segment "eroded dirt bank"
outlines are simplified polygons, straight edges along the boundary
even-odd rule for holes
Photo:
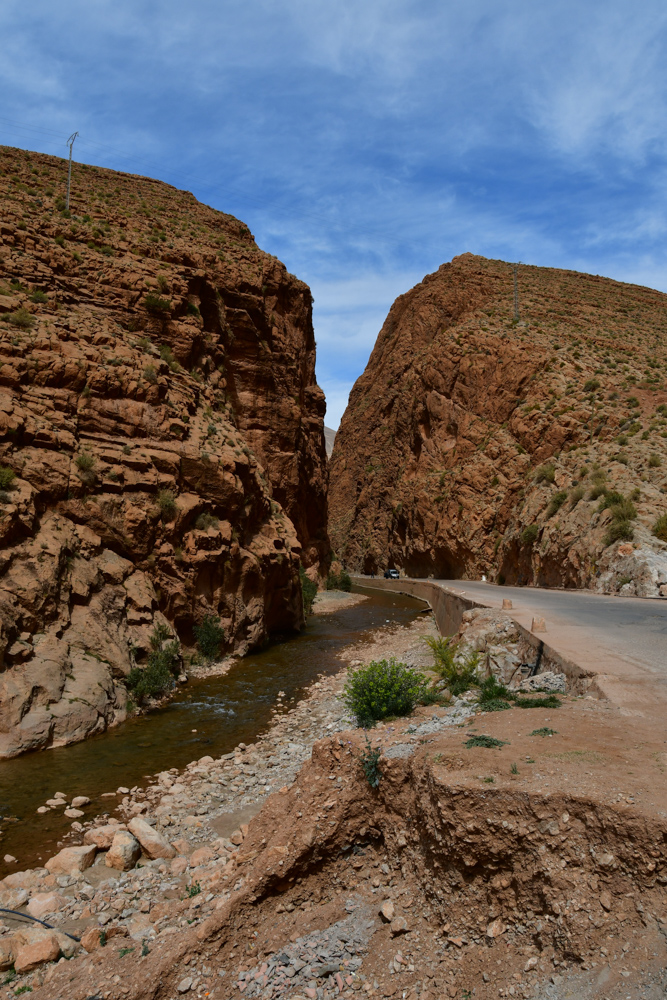
[[[452,707],[420,707],[411,718],[378,726],[370,735],[373,747],[381,749],[379,787],[371,790],[358,763],[365,746],[363,733],[348,729],[336,695],[342,676],[318,682],[307,701],[282,717],[266,740],[219,761],[204,758],[179,775],[161,775],[151,794],[128,796],[120,815],[152,815],[176,857],[156,859],[124,875],[102,867],[117,883],[94,889],[99,862],[62,889],[89,906],[88,954],[50,967],[40,990],[36,973],[31,984],[40,998],[85,997],[174,998],[178,996],[320,998],[360,995],[432,998],[476,996],[597,997],[661,997],[667,923],[665,853],[665,747],[662,730],[645,717],[623,718],[611,703],[566,695],[561,708],[532,708],[480,714],[465,700]],[[349,659],[394,651],[410,662],[425,662],[422,620],[409,629],[379,630],[372,645],[349,651]],[[229,779],[240,795],[226,802],[228,821],[242,826],[211,841],[214,808],[194,801]],[[241,811],[266,797],[266,782],[254,791],[248,780],[262,779],[273,762],[274,790],[246,828]],[[504,742],[495,748],[467,747],[469,737],[484,734]],[[191,805],[189,843],[179,836]],[[106,930],[107,945],[94,948],[102,929]]]

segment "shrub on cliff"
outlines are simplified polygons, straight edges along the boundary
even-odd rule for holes
[[[365,666],[349,669],[347,682],[344,689],[343,700],[347,708],[354,717],[358,726],[371,727],[377,722],[387,717],[404,716],[410,714],[423,696],[427,686],[427,682],[423,675],[410,669],[406,664],[398,663],[393,658],[389,660],[373,661]]]
[[[200,652],[205,659],[209,662],[213,661],[219,656],[220,646],[225,637],[224,629],[220,626],[220,617],[211,614],[207,614],[200,625],[194,626],[193,631]]]
[[[539,466],[534,473],[534,481],[537,483],[553,483],[555,479],[555,467],[553,463],[546,463],[546,464]]]
[[[151,649],[145,667],[136,667],[131,670],[127,678],[126,683],[128,690],[132,692],[138,703],[142,704],[146,699],[159,697],[173,686],[173,678],[178,673],[179,663],[179,643],[175,640],[167,642],[170,637],[169,629],[159,622],[155,627],[150,641]]]
[[[547,509],[547,517],[550,518],[556,514],[567,500],[568,499],[568,495],[566,491],[559,491],[552,497]]]
[[[149,293],[144,298],[143,303],[147,311],[154,315],[163,315],[163,314],[171,311],[171,303],[167,300],[154,293]]]
[[[460,695],[478,682],[478,676],[479,654],[475,652],[460,654],[460,645],[453,641],[453,636],[438,637],[426,636],[425,641],[432,651],[434,658],[434,670],[446,683],[448,688],[452,695]]]
[[[7,466],[0,466],[0,490],[5,491],[11,489],[16,476],[14,470]]]
[[[620,540],[632,540],[634,533],[632,521],[637,518],[637,511],[632,500],[615,491],[610,491],[604,498],[600,505],[600,509],[609,509],[612,515],[612,519],[603,540],[606,547]]]
[[[159,490],[157,497],[157,502],[161,517],[163,521],[169,521],[174,519],[178,510],[175,497],[172,491],[168,490]]]
[[[654,536],[663,541],[667,542],[667,514],[662,514],[656,521],[653,527],[652,532]]]
[[[12,325],[22,329],[30,329],[34,326],[35,320],[31,313],[23,306],[22,306],[13,313],[8,315],[8,322]]]
[[[520,535],[520,541],[522,545],[528,546],[532,546],[538,537],[539,532],[539,528],[537,524],[532,524],[523,529]]]
[[[313,603],[318,591],[317,584],[310,579],[305,572],[303,566],[300,566],[299,571],[301,586],[304,618],[307,618],[312,612]]]
[[[350,592],[352,584],[350,576],[345,570],[341,570],[340,574],[329,573],[326,582],[326,590],[338,590],[348,592]]]

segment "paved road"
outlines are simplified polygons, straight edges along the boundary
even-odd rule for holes
[[[545,618],[548,632],[557,628],[560,646],[564,638],[562,630],[567,629],[572,633],[568,644],[574,652],[577,648],[577,633],[581,642],[595,642],[599,656],[607,656],[658,673],[667,681],[667,600],[613,597],[578,591],[566,591],[502,586],[459,580],[438,580],[442,585],[493,607],[501,607],[503,597],[513,601],[513,613],[523,621],[523,615],[539,614]]]
[[[667,600],[612,597],[584,591],[565,591],[522,587],[498,586],[486,583],[457,580],[429,580],[487,606],[500,609],[504,597],[513,600],[512,616],[529,631],[534,616],[544,617],[547,632],[538,636],[564,657],[597,674],[600,688],[628,714],[667,714]]]

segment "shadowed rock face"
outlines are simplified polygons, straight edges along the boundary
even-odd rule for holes
[[[148,179],[75,165],[70,218],[60,200],[67,166],[56,158],[1,148],[0,185],[4,216],[0,225],[0,465],[17,476],[0,497],[0,654],[0,756],[76,740],[126,716],[125,676],[146,653],[155,623],[167,623],[187,642],[206,612],[220,615],[228,649],[243,652],[273,634],[300,627],[302,615],[298,569],[300,556],[313,573],[327,569],[326,460],[323,431],[324,397],[316,383],[311,293],[278,260],[258,249],[244,224],[198,203],[192,195]]]
[[[595,587],[605,591],[667,596],[667,546],[651,533],[657,518],[666,511],[667,413],[664,379],[666,363],[667,296],[656,291],[574,272],[523,266],[519,269],[520,323],[513,321],[513,278],[510,264],[465,254],[444,265],[393,304],[365,371],[353,388],[330,461],[330,532],[334,551],[351,568],[373,573],[393,565],[417,576],[503,579],[510,583]],[[620,493],[635,506],[626,535],[609,544],[610,531],[619,520],[612,493]],[[542,463],[549,466],[544,474],[535,474]]]

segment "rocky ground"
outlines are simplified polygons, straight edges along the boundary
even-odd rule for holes
[[[330,465],[330,532],[334,548],[349,569],[375,574],[392,565],[411,576],[474,579],[555,587],[574,587],[650,597],[667,596],[667,347],[664,336],[667,296],[657,291],[571,271],[527,266],[520,267],[521,321],[513,319],[512,267],[504,262],[463,253],[428,276],[393,304],[364,372],[355,385],[336,437]]]
[[[243,222],[199,203],[192,195],[151,179],[75,164],[70,211],[61,199],[67,169],[59,158],[0,147],[0,487],[0,757],[78,741],[122,720],[142,696],[126,689],[131,670],[145,667],[157,624],[192,650],[195,627],[209,614],[221,619],[224,653],[242,653],[303,620],[298,568],[302,562],[313,576],[326,569],[329,549],[326,533],[324,397],[316,381],[311,291],[272,256],[260,250]]]
[[[512,997],[658,1000],[663,994],[667,928],[667,787],[663,736],[644,717],[621,718],[612,703],[564,694],[560,706],[481,713],[473,695],[446,705],[418,708],[410,718],[384,722],[368,734],[381,774],[377,789],[370,788],[359,764],[367,739],[350,726],[338,696],[345,676],[318,680],[298,707],[281,714],[265,737],[218,760],[204,757],[181,772],[163,772],[148,788],[109,792],[109,813],[74,827],[82,847],[66,848],[42,870],[12,874],[2,885],[4,904],[39,913],[58,928],[55,943],[47,929],[17,939],[15,923],[6,918],[0,953],[12,953],[17,976],[6,984],[9,997],[29,987],[45,1000],[100,998],[252,997],[321,1000],[358,995],[423,999]],[[429,615],[407,628],[387,627],[345,653],[349,664],[390,655],[425,669],[433,662],[422,637],[435,631]],[[473,616],[464,626],[470,646],[512,657],[515,643],[500,620],[494,628]],[[99,845],[93,865],[76,872],[87,842]],[[87,956],[60,936],[65,929],[84,936]],[[493,747],[467,745],[480,734],[498,741]]]

